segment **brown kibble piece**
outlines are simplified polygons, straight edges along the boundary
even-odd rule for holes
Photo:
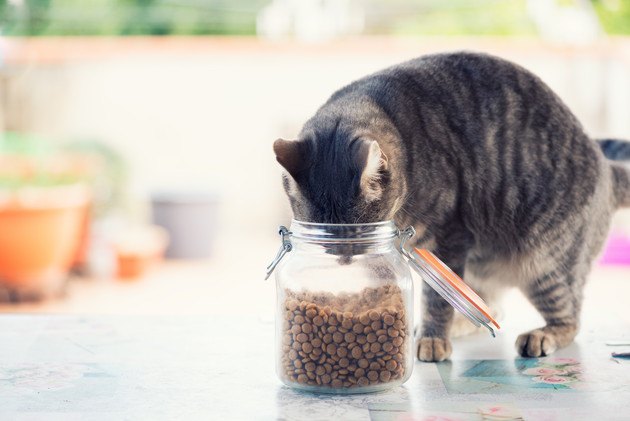
[[[370,310],[372,311],[369,311],[368,315],[371,321],[376,321],[380,319],[380,316],[379,312],[375,310]]]
[[[403,344],[403,338],[399,337],[397,337],[393,339],[392,342],[394,346],[399,347]]]
[[[296,300],[292,299],[287,301],[287,305],[286,306],[288,310],[292,312],[293,311],[297,309],[299,305],[299,302]]]
[[[383,323],[386,325],[390,326],[394,324],[395,320],[395,318],[389,314],[388,314],[383,317]]]
[[[391,378],[391,374],[389,371],[383,370],[385,371],[381,371],[379,377],[382,382],[388,382]]]
[[[358,346],[357,346],[353,348],[351,354],[354,359],[360,359],[363,353],[360,347]]]
[[[306,333],[301,333],[297,335],[296,336],[296,341],[302,343],[306,342],[308,339],[308,335],[304,334]]]
[[[354,342],[356,339],[356,335],[354,334],[355,333],[349,332],[345,334],[344,337],[345,342],[350,343]]]
[[[387,361],[386,366],[387,370],[391,371],[395,370],[398,365],[396,361],[392,359],[392,360]]]
[[[379,374],[378,372],[374,370],[370,370],[367,374],[368,379],[371,381],[375,381],[379,378]]]
[[[344,336],[343,335],[341,332],[335,332],[332,337],[333,341],[336,343],[342,343],[343,341]]]
[[[359,318],[360,323],[367,326],[370,322],[370,317],[369,319],[368,313],[364,313],[360,315]]]
[[[291,328],[290,332],[296,335],[300,333],[302,333],[301,327],[302,326],[298,324],[294,324]]]
[[[303,352],[307,353],[308,354],[312,352],[313,350],[313,346],[311,343],[307,342],[306,342],[302,344],[302,348]]]
[[[307,372],[310,372],[315,371],[316,367],[316,366],[313,362],[309,362],[305,364],[304,367]]]
[[[343,383],[340,379],[334,379],[331,384],[333,388],[338,388],[342,387]]]
[[[311,308],[312,309],[308,309],[305,314],[308,318],[312,319],[317,315],[317,311],[315,309]]]
[[[337,346],[334,343],[328,344],[326,351],[331,356],[336,354],[337,350]]]
[[[376,343],[372,343],[370,347],[370,351],[373,353],[375,353],[381,350],[381,344],[378,342],[374,342]]]
[[[339,362],[340,367],[344,368],[349,366],[349,360],[346,358],[341,358]]]
[[[313,318],[313,324],[314,324],[319,327],[323,325],[324,323],[324,319],[320,316],[318,315]]]
[[[364,359],[360,359],[357,364],[358,364],[359,367],[363,368],[367,368],[369,365],[369,361],[367,359],[363,358]]]
[[[387,330],[388,335],[393,338],[394,337],[398,337],[400,334],[400,332],[396,329],[392,327]]]
[[[304,374],[299,374],[297,378],[298,383],[304,384],[305,383],[308,381],[308,377]]]
[[[312,333],[312,325],[307,323],[303,323],[301,327],[302,332],[308,334]]]
[[[363,386],[368,386],[370,382],[367,377],[359,377],[357,383],[360,386],[365,387]]]

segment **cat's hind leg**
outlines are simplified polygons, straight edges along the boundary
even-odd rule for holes
[[[549,355],[558,349],[569,345],[577,334],[579,329],[579,320],[582,298],[582,292],[585,281],[586,275],[576,275],[569,272],[563,273],[562,269],[557,269],[523,287],[523,291],[529,300],[544,318],[546,326],[531,331],[520,335],[516,341],[516,350],[522,357],[539,357]]]

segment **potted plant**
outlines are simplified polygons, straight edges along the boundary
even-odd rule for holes
[[[35,299],[60,294],[64,285],[69,271],[75,259],[83,232],[90,200],[90,190],[85,182],[84,164],[75,157],[58,153],[51,145],[34,138],[5,133],[0,136],[0,290],[0,298],[16,301],[27,299]]]

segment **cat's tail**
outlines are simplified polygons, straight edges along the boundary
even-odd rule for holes
[[[630,166],[619,163],[611,163],[612,168],[615,194],[620,207],[630,207]],[[630,161],[630,141],[626,141],[613,139],[603,139],[598,141],[602,151],[607,158],[613,161]]]

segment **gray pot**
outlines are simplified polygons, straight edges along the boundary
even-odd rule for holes
[[[211,254],[217,227],[217,217],[219,200],[215,194],[203,192],[161,192],[152,195],[151,202],[153,223],[166,229],[169,235],[170,240],[165,254],[167,258],[186,259],[208,258]]]

